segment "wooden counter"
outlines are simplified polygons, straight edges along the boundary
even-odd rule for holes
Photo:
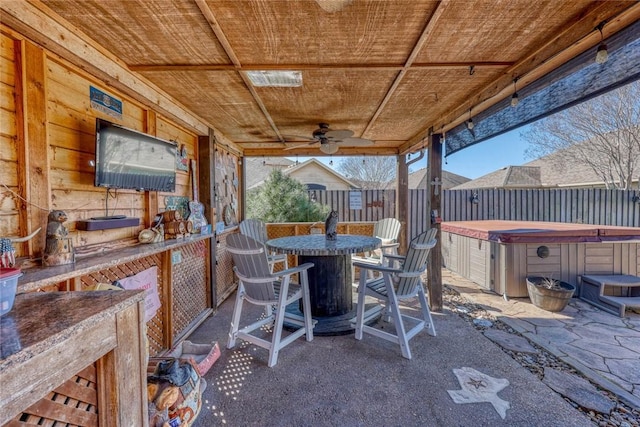
[[[214,234],[198,234],[181,239],[170,239],[160,243],[150,244],[141,244],[112,250],[78,259],[74,264],[47,267],[39,266],[23,269],[23,276],[19,278],[17,288],[18,294],[34,292],[39,290],[52,291],[84,291],[99,283],[109,283],[129,277],[153,267],[157,267],[157,290],[161,305],[154,318],[147,322],[147,335],[149,339],[151,356],[157,356],[175,346],[209,316],[216,305],[215,280],[216,263],[212,261],[215,245],[212,241]]]
[[[49,292],[18,295],[12,310],[1,318],[0,355],[0,426],[32,408],[40,408],[31,412],[40,415],[43,411],[68,416],[82,416],[88,425],[113,426],[147,426],[146,362],[144,348],[144,291],[89,291],[85,292]],[[82,410],[82,414],[68,414],[75,410],[61,402],[45,398],[55,389],[59,388],[76,374],[95,363],[95,386],[77,394],[87,395],[95,411]],[[68,388],[78,387],[74,384]]]

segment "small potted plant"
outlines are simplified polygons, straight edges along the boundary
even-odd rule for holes
[[[559,312],[564,309],[572,297],[575,291],[575,286],[557,279],[547,276],[543,277],[539,276],[531,276],[526,278],[528,294],[531,301],[534,305],[545,310],[553,312]]]

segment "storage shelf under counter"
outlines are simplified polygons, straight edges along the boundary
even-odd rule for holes
[[[151,356],[160,355],[174,346],[186,337],[212,313],[216,302],[215,283],[215,263],[211,262],[215,245],[212,242],[213,234],[195,234],[188,237],[150,244],[139,244],[111,250],[76,259],[74,264],[47,267],[39,266],[21,270],[24,274],[18,281],[18,294],[39,291],[83,291],[99,283],[110,284],[114,281],[135,275],[150,268],[157,267],[157,292],[161,303],[154,317],[146,323]]]
[[[146,358],[144,347],[144,291],[92,291],[88,292],[54,292],[21,294],[17,296],[12,310],[0,318],[1,325],[0,344],[1,351],[0,360],[0,425],[13,425],[17,419],[35,417],[51,420],[70,419],[83,420],[84,425],[116,426],[147,425]],[[91,380],[76,381],[78,375]],[[73,405],[68,404],[69,399],[77,403]]]

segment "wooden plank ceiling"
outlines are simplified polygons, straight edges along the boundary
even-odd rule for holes
[[[45,6],[122,60],[131,70],[156,85],[220,133],[243,148],[247,155],[320,154],[317,144],[283,152],[282,148],[298,146],[324,121],[333,129],[351,129],[355,136],[373,140],[375,144],[364,147],[341,146],[337,154],[404,153],[422,148],[428,130],[445,131],[467,119],[469,115],[512,94],[514,77],[528,84],[552,63],[557,66],[586,49],[595,49],[601,38],[595,27],[603,20],[605,37],[637,20],[640,8],[637,1],[479,0],[133,0],[45,0]],[[302,87],[254,87],[245,73],[251,70],[293,70],[302,72]]]

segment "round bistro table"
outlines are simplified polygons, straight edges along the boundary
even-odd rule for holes
[[[382,243],[379,238],[357,235],[338,235],[336,241],[330,241],[322,234],[293,236],[273,239],[266,242],[267,248],[278,253],[297,255],[299,259],[299,264],[310,262],[315,265],[308,272],[312,317],[318,321],[314,330],[314,335],[338,335],[350,333],[354,330],[351,320],[355,317],[355,308],[353,304],[353,295],[351,271],[351,254],[374,250],[380,247]],[[301,304],[296,307],[289,306],[286,310],[302,312]]]

